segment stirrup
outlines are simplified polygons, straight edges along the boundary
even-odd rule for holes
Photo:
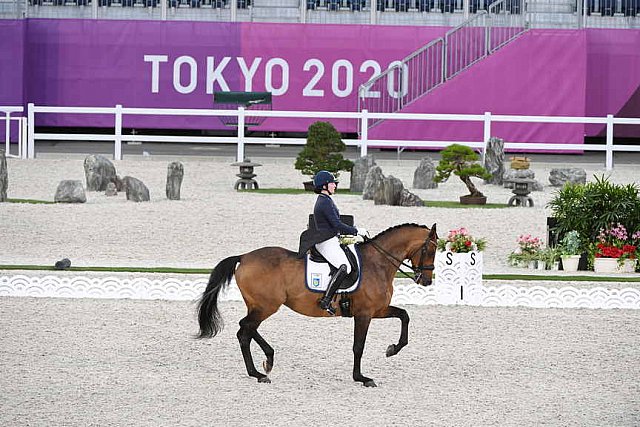
[[[321,308],[327,312],[332,316],[336,316],[336,311],[331,304],[331,302],[326,306],[328,307],[322,307],[322,303],[321,301],[320,306]]]

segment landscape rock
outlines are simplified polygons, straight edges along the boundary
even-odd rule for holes
[[[365,183],[363,190],[363,200],[374,200],[374,196],[378,188],[382,187],[384,178],[384,176],[380,167],[381,166],[373,166],[369,171],[366,178]]]
[[[111,161],[102,155],[90,155],[84,159],[84,168],[86,180],[87,191],[105,191],[109,182],[114,182],[116,178],[116,171],[115,167]]]
[[[491,175],[491,177],[484,182],[490,184],[503,185],[503,176],[505,171],[504,162],[505,155],[504,154],[504,140],[496,137],[491,137],[487,143],[484,160],[484,167]]]
[[[436,173],[436,167],[433,161],[430,157],[426,157],[421,160],[419,165],[416,169],[414,173],[413,185],[412,188],[417,189],[433,189],[438,187],[438,183],[434,182],[434,178]]]
[[[54,201],[60,203],[86,203],[86,194],[81,181],[79,180],[64,180],[59,183],[54,197]]]
[[[422,199],[413,193],[404,188],[401,193],[400,198],[399,205],[408,207],[415,206],[424,206],[424,203]]]
[[[0,148],[0,202],[4,202],[7,200],[8,178],[8,169],[6,160],[5,151]]]
[[[135,202],[150,201],[150,197],[148,189],[144,183],[138,179],[130,176],[126,176],[122,179],[125,187],[126,195],[127,200],[130,200]]]
[[[180,196],[181,184],[183,179],[184,173],[184,167],[182,163],[178,161],[169,164],[168,167],[166,187],[166,195],[169,200],[180,200]]]
[[[399,205],[402,191],[404,188],[403,184],[399,178],[391,176],[383,178],[383,185],[377,188],[374,197],[374,203],[377,205],[390,205],[394,206]]]
[[[367,177],[370,169],[376,165],[373,155],[369,155],[358,158],[356,161],[355,159],[354,165],[351,172],[350,187],[350,192],[361,192],[364,190]]]
[[[549,180],[552,186],[561,187],[568,182],[572,184],[586,184],[586,170],[579,168],[555,168],[550,171]]]
[[[107,186],[106,190],[105,191],[105,196],[112,197],[112,196],[116,196],[118,193],[116,185],[116,183],[112,182],[110,182]]]

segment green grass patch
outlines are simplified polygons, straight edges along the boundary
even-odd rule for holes
[[[534,281],[556,281],[560,282],[575,281],[604,282],[640,282],[640,277],[630,277],[571,275],[538,275],[516,274],[488,274],[483,276],[483,280],[511,280]],[[89,272],[135,273],[168,274],[210,274],[213,267],[204,269],[200,268],[146,267],[71,267],[63,271]],[[53,266],[35,265],[0,265],[0,270],[54,271],[58,271]],[[398,272],[395,277],[398,278],[407,278],[404,275]]]
[[[537,281],[578,281],[601,282],[640,282],[640,277],[626,277],[604,276],[571,275],[542,275],[510,274],[493,274],[489,275],[483,275],[483,280],[514,280]]]
[[[243,192],[263,194],[315,194],[312,192],[310,192],[303,189],[291,188],[265,188],[261,189],[241,189],[237,191]],[[336,193],[338,195],[362,195],[362,192],[351,192],[347,190],[342,190],[338,189]]]
[[[90,272],[108,272],[119,273],[123,272],[128,273],[156,273],[187,274],[210,274],[213,267],[213,264],[212,267],[207,269],[185,268],[159,267],[82,267],[71,267],[63,271]],[[19,270],[42,271],[62,271],[56,269],[52,266],[34,265],[0,265],[0,270]]]
[[[39,200],[31,199],[22,199],[8,198],[6,201],[9,203],[17,203],[38,204],[54,204],[57,202]]]
[[[507,204],[493,203],[488,203],[484,205],[464,205],[458,202],[454,201],[424,201],[425,206],[430,207],[453,208],[475,208],[486,209],[507,208],[511,207]]]

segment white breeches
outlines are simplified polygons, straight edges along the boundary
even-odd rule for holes
[[[341,247],[339,242],[338,237],[333,237],[323,242],[315,244],[315,246],[318,251],[330,264],[337,268],[344,264],[347,269],[347,274],[351,272],[351,266],[349,262],[345,253]]]

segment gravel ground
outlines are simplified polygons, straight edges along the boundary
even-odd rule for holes
[[[434,306],[407,306],[411,318],[409,346],[393,358],[384,358],[385,347],[398,341],[400,324],[395,320],[373,321],[363,360],[363,373],[374,378],[380,387],[370,390],[351,380],[353,326],[349,319],[313,319],[301,317],[284,308],[259,329],[277,351],[271,385],[260,384],[246,375],[235,333],[246,308],[239,302],[224,302],[221,308],[227,327],[214,339],[199,342],[191,337],[198,331],[193,302],[26,298],[0,298],[0,357],[1,426],[192,426],[213,425],[250,426],[339,424],[344,425],[553,426],[636,426],[640,424],[639,356],[640,314],[637,310],[576,310]],[[222,258],[272,244],[295,249],[316,197],[312,195],[270,195],[233,192],[236,171],[227,159],[153,157],[115,162],[119,174],[135,176],[147,184],[153,201],[139,204],[91,192],[83,205],[54,205],[0,204],[0,264],[52,264],[67,256],[75,266],[154,266],[211,268]],[[484,257],[486,273],[527,272],[507,266],[506,258],[519,234],[546,235],[547,203],[554,189],[534,193],[535,208],[483,209],[404,208],[379,206],[355,196],[336,196],[342,213],[354,215],[358,224],[375,233],[404,222],[437,223],[441,234],[463,225],[490,243]],[[60,179],[84,179],[83,156],[42,155],[38,160],[9,160],[9,197],[52,200]],[[264,165],[256,170],[261,187],[295,187],[306,178],[292,168],[292,159],[252,159]],[[181,159],[186,167],[181,201],[167,201],[164,195],[167,163]],[[451,181],[434,190],[414,190],[424,200],[453,200],[466,193],[462,183]],[[380,161],[384,174],[397,176],[410,188],[417,161]],[[615,182],[638,182],[636,167],[620,165],[610,177]],[[505,203],[512,194],[507,189],[479,184],[491,202]],[[537,177],[545,184],[551,164],[533,164]],[[582,164],[591,180],[603,165]],[[342,186],[348,186],[348,174],[342,175]],[[262,360],[253,347],[256,364]]]
[[[2,408],[0,424],[7,426],[147,426],[171,425],[190,426],[215,425],[250,426],[341,424],[347,426],[375,425],[520,426],[637,426],[640,422],[639,350],[640,314],[634,310],[572,310],[509,308],[436,307],[407,307],[411,318],[409,345],[393,358],[384,358],[386,346],[398,340],[400,324],[395,320],[373,321],[363,360],[363,372],[377,380],[378,389],[365,388],[351,380],[353,323],[348,319],[314,319],[302,317],[285,308],[262,325],[261,332],[276,350],[272,384],[260,384],[246,375],[235,334],[245,306],[239,302],[225,302],[220,308],[227,325],[219,336],[202,342],[191,338],[196,331],[194,304],[185,302],[119,300],[0,298],[0,321],[4,330],[0,336]],[[256,347],[253,354],[257,364],[263,360]]]

